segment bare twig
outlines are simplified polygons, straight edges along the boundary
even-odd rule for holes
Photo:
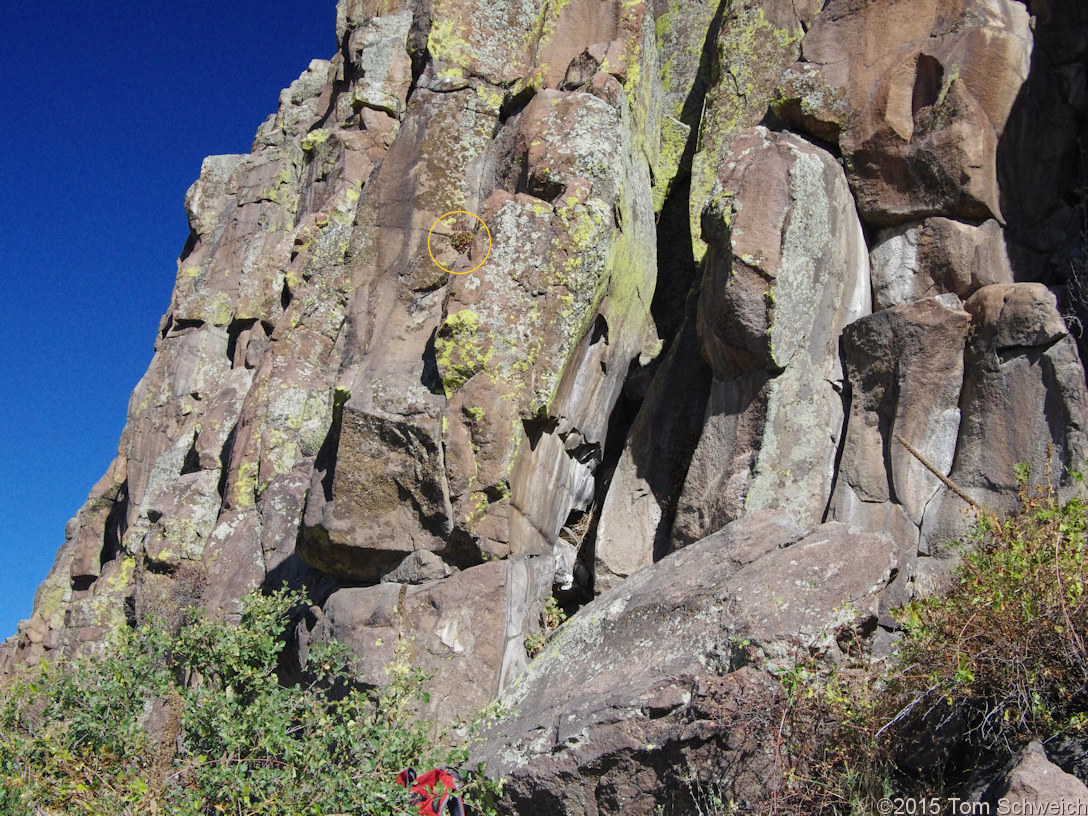
[[[913,456],[946,486],[967,503],[981,512],[985,512],[985,509],[969,496],[966,492],[947,477],[933,464],[910,444],[899,434],[895,434],[895,439]]]

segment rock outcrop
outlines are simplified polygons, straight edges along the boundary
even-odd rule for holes
[[[357,678],[363,684],[376,687],[387,682],[386,668],[402,657],[435,678],[429,686],[429,701],[419,712],[436,721],[450,723],[485,708],[525,665],[521,634],[535,628],[543,591],[549,591],[554,567],[550,559],[540,558],[498,560],[469,568],[443,580],[431,580],[418,585],[386,582],[375,586],[344,588],[332,593],[322,607],[314,607],[297,628],[298,643],[303,657],[311,640],[339,640],[361,657]]]
[[[828,231],[841,248],[822,259],[849,291],[850,280],[871,275],[871,300],[851,310],[848,295],[821,288],[823,297],[782,304],[770,282],[790,280],[791,268],[755,279],[745,273],[781,263],[792,230],[797,231],[818,196],[796,194],[792,172],[772,166],[742,126],[719,128],[718,188],[692,181],[690,206],[703,212],[703,240],[710,245],[685,323],[644,404],[613,478],[623,492],[607,496],[597,535],[596,573],[604,588],[676,547],[692,542],[742,513],[766,507],[788,507],[810,522],[833,519],[891,532],[903,549],[922,558],[923,585],[948,570],[946,543],[964,533],[972,509],[896,439],[900,435],[943,476],[959,480],[980,505],[1008,511],[1016,495],[1015,464],[1028,463],[1036,480],[1056,479],[1086,456],[1081,435],[1083,377],[1058,374],[1074,340],[1053,295],[1034,289],[1041,300],[1030,325],[1048,325],[1021,350],[1034,360],[1052,342],[1051,356],[1013,387],[1019,352],[977,349],[988,317],[964,304],[1030,279],[1052,282],[1060,273],[1040,274],[1004,230],[999,179],[1016,134],[1002,140],[1027,85],[1033,43],[1025,10],[1019,3],[893,2],[870,4],[832,3],[805,24],[797,62],[778,68],[773,92],[763,92],[765,121],[793,127],[814,142],[837,150],[852,195],[827,209],[858,214]],[[790,374],[788,343],[780,348],[774,336],[783,318],[829,329],[825,335],[804,332],[804,355]],[[681,388],[705,411],[701,422],[681,411],[673,429],[658,428]],[[798,375],[826,385],[823,399],[793,383],[777,419],[769,383],[781,389]],[[1016,432],[983,450],[984,427],[1011,429],[1007,416],[1016,415]],[[795,49],[788,30],[766,24],[764,33],[778,32],[779,56]],[[752,365],[754,340],[776,350],[767,363]],[[822,239],[807,236],[796,244],[817,259]],[[904,556],[902,583],[913,581],[916,558]],[[725,279],[728,296],[716,304],[707,299]],[[698,348],[711,371],[689,361]],[[962,404],[979,385],[988,396]],[[732,10],[723,18],[723,30],[736,23]],[[735,65],[725,72],[736,81],[743,71]],[[1024,395],[1009,405],[1003,396],[1014,391]]]
[[[781,95],[783,115],[838,141],[862,217],[870,223],[889,224],[934,215],[981,219],[1001,216],[997,174],[997,148],[1017,95],[1028,74],[1032,42],[1027,8],[1014,0],[901,0],[869,4],[834,0],[827,4],[801,43],[802,61],[791,70],[789,89]]]
[[[843,328],[870,310],[869,264],[860,226],[843,172],[829,154],[793,136],[777,136],[760,129],[737,136],[722,168],[716,192],[704,213],[704,235],[710,247],[706,259],[697,320],[703,355],[714,373],[704,430],[689,468],[674,523],[673,541],[679,547],[699,539],[746,513],[769,508],[789,509],[805,525],[821,520],[833,474],[838,438],[834,430],[842,425],[841,369],[836,348]]]
[[[972,316],[973,331],[965,350],[965,370],[960,399],[961,419],[949,476],[982,505],[1000,511],[1012,510],[1017,502],[1016,468],[1025,466],[1029,484],[1064,482],[1069,471],[1081,468],[1086,459],[1085,412],[1088,401],[1083,370],[1073,340],[1056,308],[1055,295],[1039,283],[983,287],[963,306]],[[962,500],[941,485],[922,521],[922,555],[944,555],[940,545],[961,535],[966,528]]]
[[[597,538],[596,573],[599,579],[630,574],[633,568],[651,563],[662,539],[661,526],[672,520],[671,541],[679,547],[699,539],[747,512],[770,508],[787,508],[805,523],[817,523],[823,516],[831,484],[842,416],[842,374],[837,347],[842,328],[870,311],[869,259],[843,171],[829,154],[801,139],[756,128],[737,135],[720,171],[715,194],[703,216],[703,236],[708,245],[695,320],[702,356],[713,373],[701,433],[690,459],[682,489],[653,490],[655,461],[641,468],[642,451],[627,447],[614,478],[623,480],[625,492],[615,501],[607,499]],[[630,515],[625,497],[654,494],[662,498],[644,514]],[[677,503],[674,519],[668,519],[660,506],[671,493]],[[672,401],[677,393],[671,389],[652,398]],[[669,360],[669,370],[684,361]]]
[[[1088,808],[1088,787],[1076,777],[1064,771],[1049,760],[1041,744],[1034,741],[1022,752],[1015,765],[997,787],[994,798],[1004,802],[1004,807],[1010,810],[1039,813],[1055,810]]]
[[[721,793],[741,805],[782,780],[773,758],[774,706],[781,689],[767,673],[788,668],[800,653],[843,657],[838,642],[844,632],[874,628],[883,590],[897,569],[897,549],[889,536],[831,522],[807,532],[783,511],[754,513],[642,570],[591,603],[563,627],[530,666],[499,699],[512,713],[489,733],[477,751],[505,779],[510,807],[521,816],[656,813],[655,806],[685,788],[684,776],[696,769],[726,783]]]
[[[984,285],[1012,283],[1013,277],[1002,228],[995,220],[990,219],[977,226],[943,217],[936,217],[917,222],[910,222],[880,231],[871,251],[874,309],[884,309],[927,297],[953,293],[964,300]]]
[[[1062,486],[1088,455],[1088,394],[1079,346],[1088,314],[1088,175],[1080,153],[1088,111],[1088,12],[1075,0],[1025,4],[1014,0],[751,0],[717,3],[581,0],[541,5],[492,0],[339,0],[336,55],[310,64],[258,131],[250,154],[209,157],[185,201],[191,228],[150,368],[133,393],[117,456],[73,520],[29,618],[0,652],[0,670],[97,649],[113,630],[190,603],[230,618],[245,591],[289,585],[307,589],[314,605],[293,625],[294,654],[336,637],[358,653],[358,682],[377,686],[395,653],[435,675],[425,716],[448,724],[498,697],[517,706],[477,754],[508,777],[516,813],[653,813],[693,763],[740,800],[779,781],[764,740],[781,670],[799,648],[836,660],[843,630],[863,639],[896,626],[888,610],[939,583],[975,505],[1004,512],[1016,504],[1018,473]],[[549,597],[576,615],[530,664],[524,639],[540,635]]]
[[[48,651],[71,652],[172,599],[179,573],[199,573],[197,602],[228,615],[245,590],[287,582],[315,587],[318,606],[340,610],[312,633],[363,642],[363,631],[338,625],[352,604],[410,618],[410,609],[384,603],[379,580],[450,575],[452,584],[483,585],[508,601],[478,625],[507,632],[480,665],[461,682],[486,693],[450,692],[458,715],[469,714],[526,660],[521,640],[549,593],[558,537],[570,514],[584,511],[593,496],[609,418],[629,367],[656,340],[649,312],[656,280],[651,175],[658,154],[660,106],[652,18],[642,4],[575,3],[525,14],[496,28],[490,3],[382,7],[344,1],[337,12],[340,54],[314,63],[281,97],[280,111],[259,128],[251,155],[210,157],[186,199],[192,229],[151,367],[133,395],[118,458],[77,518],[15,651],[22,662]],[[499,582],[485,560],[510,558],[521,564]],[[525,27],[527,38],[507,37],[507,24]]]

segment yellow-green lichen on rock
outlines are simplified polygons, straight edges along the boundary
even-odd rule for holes
[[[504,136],[525,151],[516,164],[529,193],[495,192],[482,210],[495,242],[490,261],[470,277],[451,281],[450,317],[469,309],[480,321],[464,334],[487,339],[479,351],[470,344],[460,360],[450,359],[449,327],[440,327],[435,345],[444,392],[456,395],[444,415],[454,523],[478,539],[482,550],[498,554],[535,552],[557,532],[574,505],[584,503],[592,465],[569,457],[558,434],[576,433],[590,446],[603,440],[608,410],[593,401],[616,396],[615,381],[651,339],[649,307],[654,291],[655,246],[649,170],[657,139],[655,83],[617,61],[617,76],[596,75],[592,92],[541,89],[506,126],[517,130]],[[624,7],[639,23],[634,52],[653,53],[652,29],[638,3]],[[522,444],[528,428],[546,428],[544,437]],[[486,377],[480,377],[476,359],[486,357]]]
[[[481,335],[479,316],[469,308],[447,316],[439,328],[435,338],[436,359],[444,391],[448,399],[473,376],[484,369],[493,354],[493,343],[486,334]]]
[[[473,55],[473,50],[467,39],[468,30],[464,24],[459,24],[451,18],[435,20],[432,24],[428,37],[428,50],[437,59],[452,63],[458,66],[467,65]]]
[[[456,92],[440,94],[418,93],[410,105],[410,111],[427,117],[420,159],[424,166],[418,177],[416,201],[438,216],[446,212],[469,210],[467,178],[470,166],[484,153],[494,133],[499,113],[489,92],[479,93],[470,87]]]
[[[330,134],[328,130],[323,128],[318,128],[306,134],[301,141],[300,145],[304,151],[309,152],[313,151],[317,146],[322,144],[328,140]]]
[[[709,77],[700,77],[700,64],[707,36],[718,4],[713,2],[690,2],[686,0],[668,0],[666,7],[655,21],[655,37],[660,63],[660,76],[664,114],[680,121],[684,121],[684,107],[697,82],[706,81]]]
[[[670,116],[664,116],[662,120],[660,149],[657,167],[655,171],[653,192],[654,212],[660,212],[671,187],[672,182],[680,172],[683,157],[691,131],[690,127]]]
[[[699,140],[693,162],[689,213],[692,227],[693,249],[696,260],[702,259],[707,245],[698,237],[701,214],[715,183],[717,170],[735,135],[762,120],[778,88],[782,74],[799,57],[802,32],[775,26],[766,16],[763,9],[745,1],[730,8],[718,38],[714,82],[708,92],[699,131]]]
[[[627,129],[633,150],[645,157],[656,174],[658,171],[663,101],[659,75],[659,57],[654,28],[652,5],[640,0],[632,0],[623,4],[623,26],[631,32],[625,45],[624,55],[628,68],[624,84],[631,120]]]
[[[541,9],[534,0],[512,0],[505,4],[503,15],[497,15],[494,3],[487,0],[435,0],[431,7],[431,25],[426,46],[440,70],[455,67],[461,68],[467,75],[480,77],[493,84],[509,86],[528,72],[532,46],[541,27]],[[524,36],[512,36],[512,32],[525,32]]]
[[[245,509],[253,506],[257,492],[258,472],[258,465],[254,462],[248,461],[242,463],[237,470],[230,494],[232,507]]]
[[[771,108],[779,118],[802,127],[807,131],[835,144],[843,131],[849,129],[854,118],[846,99],[845,89],[832,86],[817,66],[803,63],[788,67],[783,73],[779,86],[775,90]]]

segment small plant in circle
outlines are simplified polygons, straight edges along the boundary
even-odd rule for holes
[[[473,232],[465,230],[454,233],[451,237],[451,244],[459,253],[463,253],[467,251],[473,242]]]

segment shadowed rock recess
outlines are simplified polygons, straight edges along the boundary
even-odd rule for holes
[[[434,677],[425,715],[448,724],[500,698],[512,712],[488,731],[476,755],[507,780],[511,813],[647,816],[675,804],[681,781],[697,766],[739,802],[773,783],[778,772],[756,716],[782,692],[769,673],[802,649],[836,660],[843,627],[880,641],[895,627],[888,610],[939,583],[956,557],[949,543],[970,525],[970,506],[904,447],[900,437],[981,506],[1008,511],[1016,500],[1014,464],[1057,480],[1088,456],[1088,392],[1080,356],[1087,302],[1088,9],[1078,0],[721,0],[558,0],[339,0],[336,55],[310,64],[258,131],[250,154],[209,157],[185,201],[191,228],[149,369],[133,393],[117,456],[73,520],[29,618],[0,650],[2,670],[95,649],[110,631],[191,602],[229,618],[252,587],[305,586],[315,603],[292,630],[297,656],[318,640],[341,638],[359,655],[360,683],[380,685],[396,649]],[[575,616],[530,664],[525,640],[539,635],[550,596]]]

